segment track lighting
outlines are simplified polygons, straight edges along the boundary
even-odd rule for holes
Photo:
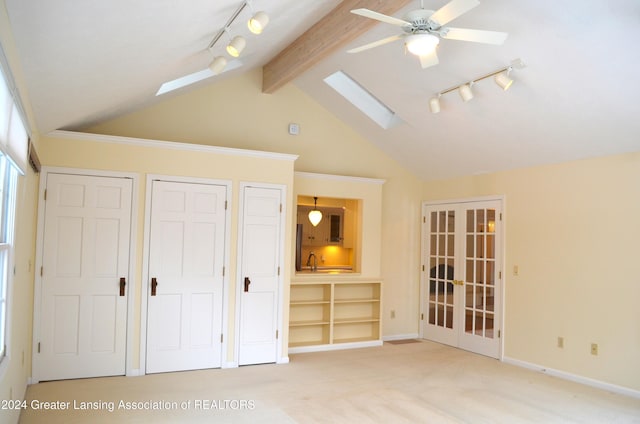
[[[322,219],[322,212],[317,209],[317,197],[314,197],[314,209],[309,212],[308,217],[311,223],[314,227],[317,226]]]
[[[435,114],[440,112],[440,95],[436,96],[438,97],[434,97],[429,100],[429,103],[430,111]]]
[[[249,20],[247,24],[250,31],[255,34],[261,34],[264,29],[269,23],[269,18],[267,14],[263,11],[259,11],[252,16]]]
[[[505,91],[510,88],[514,81],[509,76],[510,72],[515,68],[524,68],[525,66],[524,62],[520,59],[516,59],[511,62],[511,65],[490,73],[457,86],[449,88],[438,93],[429,100],[429,106],[431,113],[440,113],[440,97],[444,94],[457,90],[463,101],[466,102],[474,98],[471,87],[478,82],[487,78],[494,77],[496,84],[501,87]]]
[[[234,23],[235,20],[245,8],[250,5],[248,1],[243,1],[231,16],[223,28],[219,30],[207,47],[210,51],[220,39],[224,33],[229,31],[230,26]],[[260,34],[269,23],[269,17],[265,12],[259,11],[252,16],[248,21],[247,24],[250,31],[255,34]],[[236,35],[228,44],[226,47],[228,54],[235,58],[239,57],[246,46],[246,39],[240,35]],[[210,64],[210,69],[215,73],[212,68],[216,59]],[[215,64],[220,67],[220,61]]]
[[[473,94],[471,90],[471,85],[474,83],[470,83],[466,84],[460,85],[458,89],[460,96],[464,102],[468,102],[469,100],[473,99]]]
[[[209,68],[215,76],[216,75],[222,72],[226,66],[227,64],[227,59],[222,56],[218,56],[213,59],[214,60],[210,63]]]
[[[239,57],[246,45],[246,41],[243,37],[238,35],[232,39],[230,43],[226,46],[227,53],[234,58]]]
[[[505,91],[510,88],[514,80],[509,77],[509,74],[512,68],[510,67],[505,71],[495,75],[495,82]]]

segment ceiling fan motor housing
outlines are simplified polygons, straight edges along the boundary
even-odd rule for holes
[[[413,34],[428,33],[439,28],[439,25],[433,21],[429,19],[435,12],[431,10],[423,9],[418,9],[409,12],[405,15],[404,20],[411,23],[413,25],[403,27],[403,29],[406,33]]]

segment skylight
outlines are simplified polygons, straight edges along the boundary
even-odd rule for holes
[[[356,81],[344,72],[338,71],[325,78],[324,81],[335,90],[371,119],[383,128],[388,129],[401,122],[401,119],[396,116],[395,112],[382,102]]]
[[[208,67],[206,69],[184,76],[174,80],[163,83],[158,91],[157,90],[156,96],[158,96],[169,92],[214,76],[213,72]],[[242,62],[238,60],[233,60],[228,63],[223,72],[226,72],[242,66]]]

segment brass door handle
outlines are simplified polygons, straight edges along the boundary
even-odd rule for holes
[[[247,277],[245,277],[244,280],[244,292],[249,292],[249,286],[251,283],[250,279]]]
[[[121,277],[119,283],[120,292],[119,290],[119,296],[125,296],[125,295],[126,277]]]
[[[155,277],[151,279],[151,296],[156,296],[156,289],[158,285],[157,279]]]
[[[460,280],[453,280],[453,284],[456,285],[464,285],[464,281]]]

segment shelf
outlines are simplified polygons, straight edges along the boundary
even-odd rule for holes
[[[379,318],[371,317],[361,317],[357,318],[353,318],[334,319],[333,324],[335,325],[345,324],[356,323],[380,322]]]
[[[329,281],[309,283],[292,283],[290,299],[289,348],[314,348],[318,350],[329,350],[334,345],[345,345],[340,349],[347,348],[353,344],[374,343],[380,342],[380,335],[381,283],[377,281]]]
[[[331,322],[327,321],[306,320],[304,321],[290,321],[289,326],[291,327],[312,326],[327,325]]]

